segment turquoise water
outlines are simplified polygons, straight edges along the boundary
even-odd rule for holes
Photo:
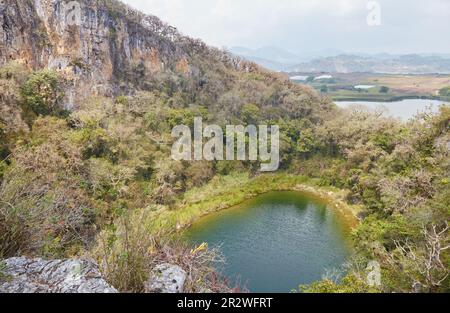
[[[206,242],[213,247],[218,247],[226,259],[226,264],[221,269],[226,276],[232,278],[232,282],[240,281],[244,285],[252,292],[289,292],[302,284],[307,284],[321,279],[324,274],[329,270],[340,267],[347,259],[349,255],[348,239],[346,240],[346,228],[336,215],[324,204],[300,193],[290,192],[273,192],[258,197],[233,208],[215,213],[202,219],[186,231],[184,235],[186,239],[195,244]]]

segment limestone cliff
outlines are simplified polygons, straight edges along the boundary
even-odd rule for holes
[[[165,74],[179,73],[196,75],[200,70],[194,61],[203,58],[219,58],[221,62],[227,59],[227,55],[208,47],[200,41],[181,35],[176,29],[165,24],[156,17],[143,14],[115,0],[0,0],[0,65],[15,59],[33,69],[50,68],[64,73],[67,79],[66,106],[70,107],[76,104],[76,100],[92,94],[99,94],[108,96],[130,92],[135,88],[146,88],[139,85],[143,77],[147,78]]]

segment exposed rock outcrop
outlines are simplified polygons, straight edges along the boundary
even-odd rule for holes
[[[183,293],[186,276],[186,272],[179,266],[165,263],[167,264],[161,264],[155,267],[148,280],[145,287],[147,293]]]
[[[2,261],[2,265],[0,279],[0,293],[115,293],[118,291],[110,286],[102,277],[96,264],[86,260],[54,260],[48,261],[41,259],[29,259],[22,257],[12,258]]]
[[[136,88],[145,88],[149,86],[138,86],[144,79],[151,79],[162,73],[186,75],[201,71],[194,63],[196,58],[208,58],[212,55],[226,56],[207,46],[202,42],[182,35],[174,28],[162,22],[157,17],[141,13],[118,1],[112,0],[32,0],[28,1],[18,0],[0,0],[0,65],[13,61],[22,63],[33,69],[49,68],[64,73],[67,79],[66,94],[66,108],[76,106],[75,100],[95,94],[108,96],[125,93]]]

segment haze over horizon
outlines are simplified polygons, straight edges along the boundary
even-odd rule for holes
[[[158,16],[164,21],[176,27],[184,34],[201,39],[208,44],[218,47],[243,47],[254,49],[265,47],[278,47],[297,54],[312,54],[325,51],[341,51],[347,53],[368,53],[373,54],[382,53],[401,54],[424,53],[450,53],[450,41],[444,40],[450,33],[450,1],[446,0],[401,0],[395,1],[377,0],[381,7],[381,26],[369,26],[366,19],[370,12],[367,7],[369,0],[279,0],[275,2],[268,0],[250,0],[246,1],[230,0],[121,0],[144,13]]]

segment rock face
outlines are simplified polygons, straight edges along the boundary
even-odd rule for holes
[[[162,264],[155,267],[155,268],[151,274],[149,279],[146,284],[146,292],[151,293],[182,293],[184,289],[184,285],[186,278],[186,272],[180,267],[176,265],[168,264]]]
[[[19,257],[21,258],[13,258],[2,261],[2,268],[0,274],[0,293],[115,293],[118,291],[110,286],[101,276],[96,264],[85,260],[55,260],[47,261],[40,259],[30,259]]]
[[[157,17],[143,14],[118,1],[112,0],[0,0],[0,65],[13,61],[21,62],[31,69],[49,68],[64,73],[67,79],[66,94],[66,107],[76,106],[76,99],[83,98],[92,95],[101,95],[108,96],[126,93],[134,88],[143,89],[149,86],[138,86],[144,79],[151,79],[161,75],[185,74],[200,72],[193,57],[200,58],[207,58],[217,53],[216,49],[209,48],[202,42],[182,35],[174,28],[160,21]]]

